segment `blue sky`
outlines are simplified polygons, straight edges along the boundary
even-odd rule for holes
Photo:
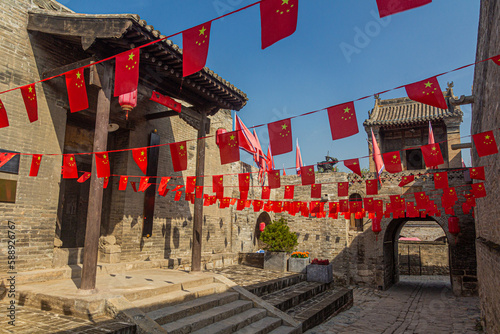
[[[207,66],[245,92],[250,101],[238,114],[248,127],[270,122],[349,101],[405,84],[412,83],[475,61],[479,8],[479,1],[434,0],[431,4],[379,20],[375,0],[354,1],[300,0],[297,30],[293,35],[264,50],[260,49],[260,18],[258,5],[212,23],[211,38]],[[63,4],[79,13],[136,13],[164,35],[173,34],[254,2],[250,0],[158,0],[86,1],[62,0]],[[327,153],[341,160],[366,156],[368,152],[365,130],[362,125],[374,103],[373,97],[355,103],[360,132],[354,136],[332,142],[326,111],[292,120],[293,138],[298,138],[304,164],[309,165],[322,161]],[[473,66],[438,78],[443,91],[447,82],[453,81],[455,95],[470,95],[473,78]],[[275,157],[276,167],[295,167],[295,151]],[[465,117],[461,127],[461,135],[470,135],[471,107],[462,105]],[[268,148],[267,126],[256,129],[262,146]],[[382,99],[406,96],[404,88],[381,95]],[[464,161],[470,167],[470,151],[462,150]],[[242,152],[242,161],[251,162],[251,156]],[[360,159],[362,167],[368,167],[368,158]],[[181,36],[172,38],[177,45],[182,45]],[[340,164],[342,171],[347,169]]]

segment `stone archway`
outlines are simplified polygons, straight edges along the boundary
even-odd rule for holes
[[[265,246],[265,244],[259,240],[261,232],[259,227],[261,223],[265,223],[266,226],[270,224],[271,224],[271,219],[270,215],[266,212],[262,212],[258,217],[255,225],[254,232],[254,251],[261,249]]]
[[[448,231],[446,220],[435,217],[430,217],[428,216],[424,218],[401,218],[389,220],[383,225],[387,227],[383,231],[383,245],[382,249],[383,255],[383,289],[386,290],[399,281],[398,260],[398,242],[400,231],[407,222],[412,221],[432,221],[437,223],[443,230],[448,241],[448,261],[450,268],[450,274],[454,268],[451,255],[455,248],[455,240]],[[451,278],[450,280],[453,288],[453,281]]]

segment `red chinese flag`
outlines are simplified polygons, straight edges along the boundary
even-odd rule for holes
[[[261,27],[261,32],[262,50],[272,45],[280,40],[289,36],[295,32],[298,18],[298,0],[265,0],[260,3]]]
[[[448,109],[447,105],[440,87],[436,77],[432,77],[427,79],[404,86],[409,98],[415,101],[432,106],[442,109]]]
[[[268,128],[271,151],[274,156],[282,154],[289,152],[293,150],[292,134],[291,123],[291,119],[282,120],[268,124]]]
[[[16,155],[16,153],[1,153],[0,151],[0,167],[2,167],[4,165]]]
[[[165,96],[157,92],[153,91],[150,100],[156,102],[169,108],[179,113],[181,112],[182,108],[181,104],[173,99],[167,96]]]
[[[284,195],[284,199],[293,199],[294,197],[294,185],[287,185],[286,187],[285,185]]]
[[[104,177],[103,183],[103,187],[105,190],[108,186],[109,182],[109,177]]]
[[[144,174],[147,174],[147,149],[145,148],[137,148],[132,150],[133,159]]]
[[[87,109],[89,107],[86,88],[83,69],[76,69],[65,73],[66,84],[70,108],[72,113]]]
[[[121,175],[123,176],[120,176],[119,187],[118,189],[121,191],[122,191],[126,190],[128,183],[128,178],[129,177]]]
[[[447,189],[443,189],[443,196],[441,196],[447,200],[445,201],[451,202],[454,204],[458,199],[455,188],[453,187]]]
[[[76,163],[75,158],[73,154],[64,154],[63,163],[63,178],[78,178],[78,172]]]
[[[181,185],[178,185],[176,186],[175,187],[172,191],[174,192],[178,191],[185,186]]]
[[[110,175],[110,166],[108,152],[103,152],[99,153],[95,153],[95,157],[97,176],[98,178],[107,177],[111,176]]]
[[[331,132],[333,141],[335,140],[351,136],[357,134],[359,131],[353,102],[346,103],[327,108]]]
[[[236,131],[223,133],[218,135],[221,164],[223,165],[229,163],[239,161],[240,157],[239,148],[238,134]]]
[[[366,180],[366,194],[369,195],[377,195],[378,193],[378,184],[376,179],[371,179],[373,180]]]
[[[20,88],[28,116],[29,120],[31,123],[38,120],[38,116],[37,101],[36,93],[35,84],[31,84]]]
[[[161,196],[165,196],[167,189],[167,185],[171,177],[162,177],[158,188],[158,191]]]
[[[240,211],[244,209],[245,207],[245,200],[241,200],[241,199],[237,201],[237,205],[236,210]]]
[[[339,212],[349,212],[349,202],[350,201],[342,199],[344,200],[339,200]]]
[[[248,192],[250,191],[246,190],[242,190],[241,192],[240,190],[240,199],[245,200],[248,198]]]
[[[359,159],[355,158],[357,159],[352,159],[346,160],[344,161],[344,165],[356,174],[360,176],[362,176],[359,161]]]
[[[374,200],[374,210],[376,213],[381,214],[382,213],[384,208],[383,205],[383,200]]]
[[[480,167],[474,167],[469,169],[471,179],[484,180],[485,180],[485,174],[484,167],[482,166]]]
[[[9,126],[9,123],[6,110],[1,100],[0,101],[0,128],[7,127]]]
[[[425,164],[427,167],[431,168],[431,166],[437,166],[444,163],[444,162],[439,145],[439,144],[435,143],[437,144],[430,144],[421,146],[421,148],[422,154],[424,158]]]
[[[194,27],[187,30],[182,33],[183,37],[183,76],[185,77],[200,71],[205,66],[208,53],[210,37],[211,21],[205,23]]]
[[[212,191],[216,193],[221,193],[219,192],[223,191],[223,175],[216,175],[212,176]]]
[[[493,132],[494,131],[489,131],[480,133],[473,135],[474,144],[477,152],[480,157],[498,153],[498,149]]]
[[[399,187],[402,187],[414,181],[415,178],[414,175],[409,175],[407,176],[403,176],[401,182],[399,183]]]
[[[34,154],[32,157],[32,159],[29,176],[36,177],[38,174],[41,162],[42,156],[41,154]]]
[[[321,198],[321,184],[314,184],[312,185],[311,186],[311,198]]]
[[[249,190],[250,180],[250,173],[240,173],[239,175],[238,173],[239,189],[241,191],[247,191]]]
[[[472,192],[475,198],[481,198],[486,196],[486,191],[484,185],[484,183],[476,183],[471,185],[472,189]]]
[[[118,54],[115,58],[115,74],[114,97],[132,92],[136,90],[138,85],[139,77],[140,48],[136,48],[129,51]]]
[[[440,172],[438,173],[434,173],[434,179],[435,189],[444,189],[449,188],[448,180],[448,176],[447,172]]]
[[[391,206],[393,210],[398,210],[402,208],[401,198],[400,195],[392,195],[390,196]]]
[[[194,176],[188,176],[186,179],[186,193],[193,193],[195,190],[196,181],[196,177]]]
[[[398,151],[394,151],[392,152],[384,153],[383,156],[383,161],[385,166],[385,170],[390,173],[397,173],[402,171],[402,167],[401,163],[400,152]]]
[[[339,182],[338,185],[338,197],[343,197],[348,196],[349,190],[349,183],[347,182]]]
[[[138,191],[140,192],[144,192],[151,184],[149,182],[149,177],[141,177],[140,183]]]
[[[196,186],[195,189],[196,198],[203,198],[203,186]]]
[[[307,185],[314,184],[315,182],[315,178],[314,165],[309,165],[311,166],[307,166],[301,167],[301,175],[302,185]]]
[[[270,199],[270,188],[267,186],[263,186],[262,188],[262,192],[261,199],[266,199],[266,200]]]
[[[172,161],[174,171],[177,172],[182,171],[187,169],[187,149],[186,140],[181,142],[172,143],[168,146],[170,146],[170,150]]]
[[[91,173],[89,172],[83,172],[85,173],[81,175],[77,180],[77,182],[82,183],[83,183],[88,180],[91,176]]]
[[[367,197],[363,199],[364,205],[364,207],[367,212],[372,212],[372,214],[375,210],[374,209],[374,203],[373,198]]]
[[[174,199],[175,201],[179,201],[181,199],[182,193],[181,191],[177,191],[175,196]]]
[[[268,174],[268,183],[270,188],[272,189],[279,188],[281,187],[280,178],[280,170],[272,170],[267,172]]]
[[[425,192],[418,192],[414,193],[417,208],[426,208],[429,201],[428,197],[426,196]]]
[[[335,214],[338,213],[339,205],[339,203],[337,202],[330,202],[329,205],[329,218],[330,216]]]
[[[377,0],[377,4],[379,12],[381,18],[401,12],[422,6],[428,4],[432,2],[432,0]]]

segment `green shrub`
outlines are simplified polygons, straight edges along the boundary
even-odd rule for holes
[[[297,239],[297,234],[290,232],[289,226],[287,224],[287,220],[283,218],[278,219],[280,220],[274,221],[263,230],[260,235],[259,239],[267,245],[266,250],[273,252],[289,252],[293,251],[298,244]]]

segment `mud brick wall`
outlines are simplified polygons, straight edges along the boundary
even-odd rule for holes
[[[500,276],[500,208],[498,204],[500,200],[500,160],[498,154],[480,158],[472,148],[472,166],[485,166],[486,181],[484,181],[488,196],[477,200],[476,221],[476,227],[477,239],[476,243],[477,251],[479,291],[484,329],[489,333],[500,333]],[[471,135],[500,127],[500,97],[498,93],[500,86],[500,68],[491,61],[476,64],[473,87],[475,102],[472,107]],[[482,0],[481,5],[476,60],[482,60],[498,54],[500,46],[500,28],[497,23],[500,18],[500,6],[496,0]],[[498,130],[494,131],[497,143],[500,143],[500,138]]]

